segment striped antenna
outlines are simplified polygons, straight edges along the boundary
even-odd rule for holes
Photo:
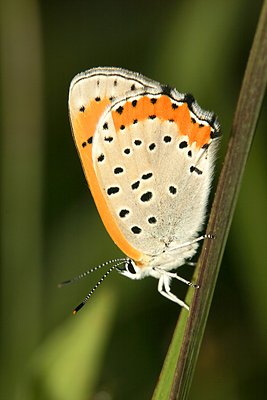
[[[95,271],[112,263],[117,263],[115,267],[122,264],[128,260],[124,258],[120,259],[110,260],[91,269],[74,278],[70,280],[65,281],[59,284],[58,287],[61,287],[66,286],[86,276]]]
[[[110,260],[80,275],[73,279],[63,282],[57,286],[61,287],[65,286],[74,282],[99,269],[105,266],[115,262],[116,264],[111,267],[102,277],[97,283],[91,291],[79,305],[74,309],[73,314],[75,314],[82,308],[92,295],[97,288],[110,273],[115,269],[119,270],[118,266],[123,264],[127,262],[127,259],[123,258],[125,259],[120,259]]]

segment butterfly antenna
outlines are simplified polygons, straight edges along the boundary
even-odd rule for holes
[[[74,309],[73,314],[75,314],[82,308],[92,295],[97,288],[110,273],[115,269],[120,270],[118,267],[120,265],[125,263],[126,261],[125,259],[121,259],[121,261],[117,260],[119,262],[112,266],[102,277],[97,283],[91,291],[79,305]],[[109,264],[109,262],[108,262],[103,265],[108,264]],[[111,260],[110,262],[112,262]]]
[[[112,263],[117,263],[115,267],[114,265],[114,268],[119,265],[127,261],[125,260],[127,259],[116,259],[114,260],[110,260],[91,269],[74,278],[70,280],[65,281],[59,284],[58,287],[62,287],[70,284],[86,276],[95,271]]]

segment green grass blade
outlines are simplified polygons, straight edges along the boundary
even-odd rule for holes
[[[179,317],[167,355],[165,359],[158,383],[153,396],[153,400],[166,400],[168,397],[172,386],[179,354],[182,344],[188,315],[188,311],[183,308],[180,313]],[[194,291],[198,289],[189,288],[186,297],[185,302],[190,305]],[[191,281],[195,282],[194,276]]]

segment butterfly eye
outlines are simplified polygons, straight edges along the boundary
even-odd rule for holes
[[[132,274],[136,274],[136,270],[135,270],[133,261],[131,260],[129,260],[125,266],[126,270]]]

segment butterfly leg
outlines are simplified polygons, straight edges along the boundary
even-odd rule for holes
[[[158,286],[158,290],[160,294],[164,296],[170,300],[189,310],[189,307],[181,300],[172,293],[171,292],[170,283],[172,278],[168,273],[164,272],[159,279]]]
[[[196,267],[197,263],[195,262],[185,261],[185,264],[193,267]]]
[[[178,273],[168,272],[165,271],[164,274],[168,276],[170,278],[169,282],[171,281],[171,277],[172,278],[176,279],[192,287],[199,288],[199,286],[188,281],[178,275],[176,274]],[[158,272],[162,273],[162,270],[158,267],[154,267],[153,269]]]

